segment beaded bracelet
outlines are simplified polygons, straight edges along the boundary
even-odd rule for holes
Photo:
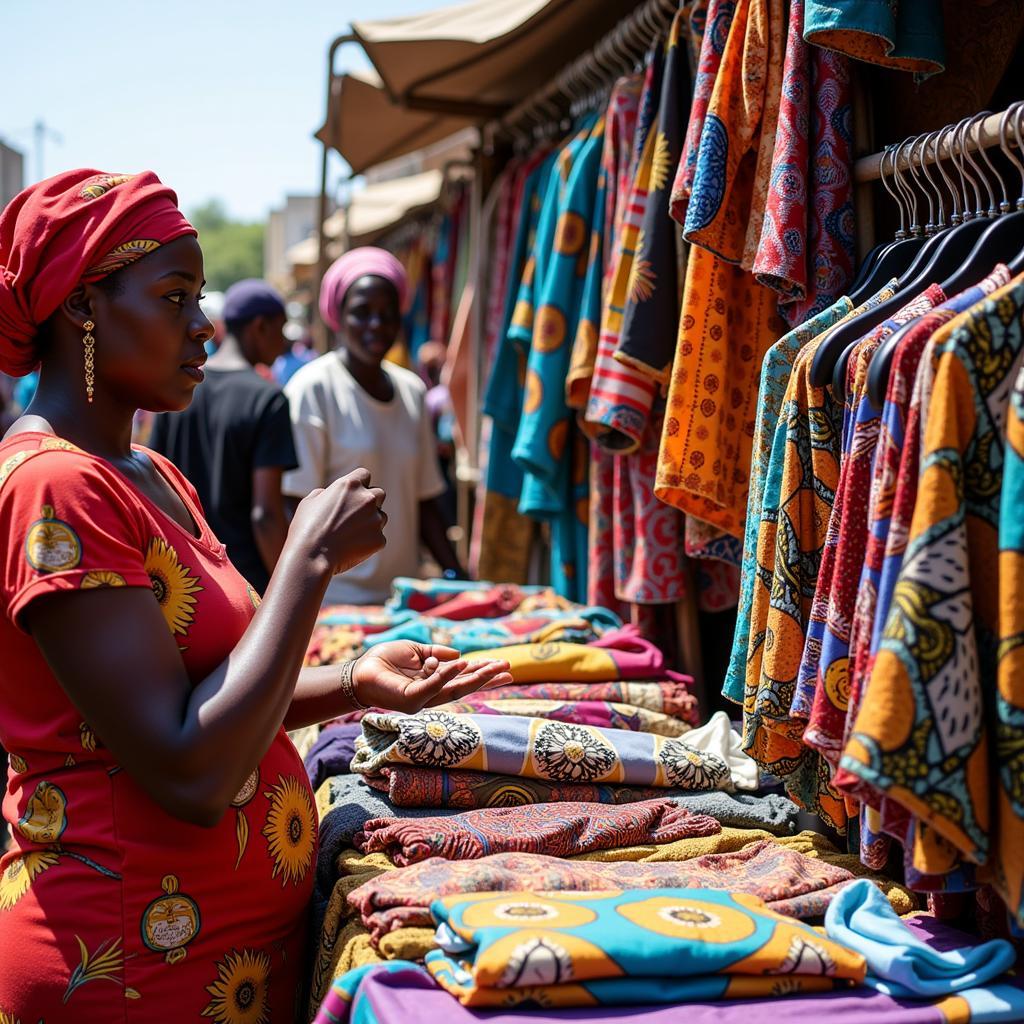
[[[355,666],[359,658],[343,662],[341,669],[341,690],[346,699],[350,701],[356,709],[365,710],[367,706],[360,703],[356,697],[353,676]]]

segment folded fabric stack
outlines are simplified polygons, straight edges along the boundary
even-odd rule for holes
[[[511,1024],[516,1010],[529,1009],[533,1024],[593,1020],[673,1024],[681,1018],[678,1003],[685,1002],[686,1021],[701,1024],[743,1024],[783,1013],[778,997],[785,997],[785,1019],[800,1021],[830,1020],[834,1024],[994,1024],[1024,1019],[1024,985],[1008,972],[1016,954],[1003,939],[973,946],[969,938],[927,916],[901,921],[875,887],[863,880],[846,884],[827,912],[824,929],[813,929],[774,912],[754,896],[696,888],[664,887],[641,892],[599,891],[572,898],[548,891],[470,893],[443,897],[432,902],[438,948],[426,954],[426,969],[406,961],[360,967],[335,981],[314,1024],[342,1024],[350,1020],[372,1024],[443,1016],[453,1024],[467,1024],[480,1018],[470,1007],[512,1008],[512,1012],[488,1015],[495,1024]]]

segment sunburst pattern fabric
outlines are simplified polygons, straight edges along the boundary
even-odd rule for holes
[[[317,842],[317,818],[303,764],[283,729],[258,765],[253,765],[229,810],[214,827],[199,829],[168,814],[146,794],[71,701],[31,636],[14,623],[42,595],[71,592],[82,605],[114,590],[160,609],[158,627],[176,640],[187,684],[196,686],[230,655],[256,611],[246,582],[233,567],[203,518],[196,494],[173,466],[152,451],[146,454],[177,494],[198,528],[196,535],[178,525],[105,462],[56,437],[19,433],[0,445],[0,528],[15,539],[2,553],[0,636],[6,667],[0,674],[0,700],[13,780],[5,811],[13,840],[0,860],[0,949],[19,949],[19,956],[0,956],[0,1015],[25,1022],[72,1020],[162,1024],[171,1016],[236,1024],[291,1020],[303,968],[304,919],[312,888]],[[129,681],[145,700],[146,666],[140,665]],[[21,543],[35,528],[37,543]]]
[[[538,1001],[547,1006],[639,1005],[652,1002],[683,1003],[695,999],[736,998],[828,990],[860,983],[866,974],[864,958],[800,922],[769,912],[759,897],[704,889],[665,888],[642,891],[615,890],[568,894],[535,893],[530,891],[453,895],[434,901],[431,910],[438,923],[439,948],[427,954],[425,964],[436,981],[468,1007],[510,1006]]]

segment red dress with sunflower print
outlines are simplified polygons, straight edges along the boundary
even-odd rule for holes
[[[6,539],[0,559],[0,739],[11,755],[3,814],[13,830],[14,848],[0,860],[0,1024],[60,1024],[71,1021],[137,1024],[276,1024],[297,1018],[306,925],[317,842],[313,799],[300,757],[282,729],[218,826],[207,830],[165,814],[116,763],[65,694],[18,617],[37,596],[65,590],[118,586],[146,587],[158,602],[194,683],[221,663],[242,635],[259,601],[205,523],[195,492],[169,461],[148,453],[185,502],[200,530],[198,538],[177,524],[105,461],[44,434],[21,434],[0,445],[0,535]],[[145,671],[140,666],[139,699],[145,699]]]

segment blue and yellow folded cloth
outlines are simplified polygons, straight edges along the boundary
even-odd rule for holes
[[[424,963],[437,982],[467,1007],[495,1007],[531,1003],[549,1007],[652,1004],[818,992],[862,983],[866,969],[864,957],[806,925],[770,911],[759,897],[702,889],[665,889],[576,893],[515,892],[459,894],[434,901],[431,909],[438,926],[438,949],[429,952]]]

